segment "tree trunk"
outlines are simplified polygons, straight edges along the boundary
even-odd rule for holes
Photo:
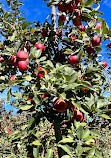
[[[61,127],[60,122],[58,122],[54,121],[54,128],[56,140],[56,144],[57,143],[61,140],[62,140],[62,136],[60,128]],[[65,152],[62,148],[58,147],[58,154],[59,158],[61,158],[64,154],[65,156]]]

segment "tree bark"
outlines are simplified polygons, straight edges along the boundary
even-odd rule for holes
[[[58,122],[54,121],[54,128],[56,140],[56,144],[57,143],[61,140],[62,140],[62,136],[60,128],[61,127],[60,122]],[[61,158],[64,154],[65,156],[65,152],[62,148],[58,147],[58,154],[59,158]]]

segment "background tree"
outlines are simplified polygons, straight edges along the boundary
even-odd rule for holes
[[[49,1],[47,4],[48,7],[52,6],[52,23],[49,23],[47,19],[42,26],[39,22],[35,23],[27,22],[25,18],[21,17],[21,13],[19,8],[23,3],[16,0],[6,0],[9,7],[9,11],[4,11],[1,6],[1,33],[5,38],[3,42],[0,46],[1,53],[0,62],[0,88],[1,92],[8,87],[7,100],[10,101],[12,97],[15,97],[11,104],[19,108],[18,114],[25,110],[29,121],[23,128],[24,132],[24,136],[21,138],[21,133],[13,133],[10,136],[11,144],[15,143],[20,144],[17,142],[28,140],[26,144],[27,152],[27,157],[72,157],[107,157],[111,154],[108,146],[108,152],[104,153],[100,145],[97,146],[97,139],[101,137],[101,128],[105,127],[110,128],[110,98],[104,96],[104,90],[106,91],[109,85],[104,72],[107,65],[107,61],[101,62],[98,61],[98,55],[101,50],[101,45],[106,39],[110,39],[110,30],[104,19],[98,16],[104,14],[99,10],[99,4],[100,0],[87,0],[89,1],[71,0]],[[18,87],[18,92],[12,92],[11,86]],[[58,7],[59,12],[56,20],[55,7]],[[51,133],[47,135],[49,128],[52,128]],[[47,131],[40,131],[45,126]],[[97,5],[97,9],[92,7],[93,4]],[[14,134],[18,135],[14,140]],[[55,150],[59,150],[55,154]]]

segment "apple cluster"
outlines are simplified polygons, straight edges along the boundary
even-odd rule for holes
[[[76,108],[73,104],[68,101],[68,102],[64,100],[61,98],[58,99],[54,102],[53,107],[56,111],[61,112],[65,112],[67,108],[71,108],[73,110],[73,114],[72,121],[76,120],[75,119],[81,122],[83,121],[83,113],[78,110],[76,110]]]

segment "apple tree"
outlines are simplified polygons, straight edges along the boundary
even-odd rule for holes
[[[99,62],[99,54],[102,50],[101,46],[104,41],[111,38],[110,30],[107,24],[103,18],[101,18],[102,12],[98,10],[100,6],[99,3],[101,0],[54,0],[47,1],[47,6],[51,8],[51,22],[49,22],[48,17],[42,25],[40,22],[29,22],[22,16],[19,7],[24,4],[20,1],[14,0],[6,0],[9,10],[7,11],[4,10],[1,2],[0,29],[3,39],[0,46],[0,91],[3,92],[6,88],[8,89],[7,96],[7,101],[11,102],[11,104],[18,108],[18,113],[26,112],[29,122],[23,127],[24,131],[24,135],[21,139],[21,134],[14,132],[10,135],[10,141],[13,137],[12,143],[18,143],[27,139],[26,148],[27,146],[27,157],[32,157],[37,158],[41,157],[50,158],[54,157],[65,158],[65,157],[70,158],[74,157],[76,158],[93,157],[97,158],[107,157],[111,155],[110,149],[109,145],[107,152],[103,152],[103,146],[99,145],[104,143],[104,139],[100,139],[103,126],[109,130],[111,127],[110,120],[111,112],[110,108],[111,103],[109,97],[105,97],[104,92],[109,91],[110,85],[106,75],[106,68],[108,65],[107,61]],[[11,87],[16,87],[17,91],[13,92]],[[14,141],[14,135],[17,136]],[[55,12],[57,8],[59,12]],[[44,131],[41,130],[45,127]],[[95,9],[93,6],[94,3]]]

